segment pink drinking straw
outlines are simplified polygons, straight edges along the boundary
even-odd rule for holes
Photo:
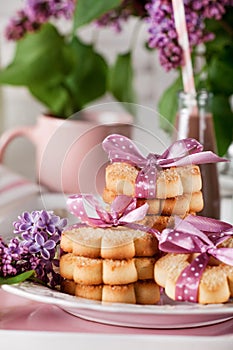
[[[182,0],[172,0],[174,16],[176,30],[177,30],[178,37],[178,41],[180,45],[183,50],[184,61],[184,65],[182,67],[182,78],[183,82],[184,92],[187,93],[195,94],[196,92],[195,88],[193,70],[190,52],[190,48],[187,29],[185,15],[184,4]]]

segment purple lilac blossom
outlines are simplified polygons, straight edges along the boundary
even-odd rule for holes
[[[40,210],[42,211],[32,211],[31,213],[27,212],[22,213],[18,218],[18,220],[13,223],[14,229],[14,233],[19,234],[26,233],[30,235],[34,238],[34,233],[38,232],[38,231],[42,232],[46,232],[50,236],[55,233],[61,234],[63,229],[67,223],[67,219],[61,219],[57,216],[51,211]]]
[[[59,18],[64,17],[69,20],[72,16],[74,11],[75,5],[75,0],[28,0],[26,6],[27,12],[32,20],[38,21],[42,23],[46,22],[51,17]]]
[[[39,23],[31,21],[28,16],[24,9],[16,12],[16,14],[10,21],[5,30],[5,35],[8,40],[18,40],[22,38],[28,32],[33,32],[39,29],[40,25]]]
[[[62,18],[71,19],[73,15],[75,7],[75,0],[27,0],[24,8],[16,12],[16,14],[10,21],[5,30],[5,35],[8,40],[18,40],[22,38],[27,33],[33,32],[39,29],[41,25],[47,22],[51,19],[56,18]]]
[[[55,251],[56,243],[51,239],[46,240],[46,239],[42,233],[39,232],[35,234],[35,241],[29,248],[29,252],[33,254],[38,253],[40,252],[42,257],[45,259],[50,259],[50,251],[51,249],[52,253]]]
[[[109,11],[101,16],[96,22],[97,26],[102,27],[111,26],[116,32],[120,32],[122,29],[122,24],[128,19],[131,14],[130,10],[128,8],[128,4],[132,1],[128,0],[123,0],[122,4],[118,7]]]
[[[13,276],[23,272],[27,270],[34,269],[38,262],[38,258],[34,257],[29,253],[27,248],[21,245],[21,241],[17,237],[15,238],[11,239],[9,243],[7,244],[3,242],[2,238],[0,238],[0,277]]]
[[[161,64],[167,71],[181,67],[184,63],[183,50],[179,44],[178,37],[175,26],[172,3],[172,0],[159,0],[141,1],[140,5],[146,11],[147,15],[141,10],[137,12],[136,5],[140,2],[135,0],[123,0],[121,5],[105,14],[96,22],[100,26],[113,26],[118,32],[122,30],[122,23],[128,19],[130,15],[137,15],[146,20],[149,24],[149,35],[148,44],[150,48],[158,50],[159,58]],[[226,11],[227,6],[233,6],[233,0],[223,0],[219,1],[209,0],[184,0],[186,21],[191,53],[199,44],[213,40],[215,37],[214,33],[207,31],[205,21],[207,19],[221,20]]]
[[[123,24],[126,22],[131,15],[137,16],[141,18],[144,18],[146,14],[145,5],[148,1],[144,0],[123,0],[119,6],[114,9],[111,10],[101,16],[96,22],[96,23],[99,27],[103,27],[110,26],[117,32],[121,32]]]
[[[62,230],[67,225],[67,220],[55,215],[52,211],[41,210],[41,211],[24,212],[18,218],[18,220],[13,223],[14,227],[14,233],[19,236],[14,237],[7,245],[0,237],[0,276],[5,277],[14,276],[20,273],[30,270],[35,270],[37,279],[43,283],[53,288],[61,284],[61,278],[58,272],[56,271],[59,265],[59,261],[56,257],[60,240]]]
[[[52,2],[48,0],[28,0],[25,7],[25,11],[27,14],[29,19],[33,22],[37,22],[41,24],[47,22],[52,15]]]
[[[52,260],[41,259],[35,270],[38,278],[45,284],[48,285],[53,288],[60,285],[62,279],[60,275],[56,270],[59,265],[59,261],[58,259],[54,259],[51,261]]]
[[[145,6],[148,13],[149,33],[149,47],[158,49],[160,62],[163,67],[168,71],[179,67],[183,65],[183,52],[178,42],[178,38],[175,27],[172,4],[172,0],[152,0]],[[187,29],[189,37],[190,49],[191,51],[198,45],[214,39],[214,34],[206,31],[205,23],[205,19],[211,19],[220,20],[226,11],[226,6],[232,6],[232,0],[223,0],[219,1],[207,0],[184,0]]]

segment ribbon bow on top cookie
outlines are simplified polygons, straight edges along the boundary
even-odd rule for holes
[[[203,146],[196,140],[192,138],[183,139],[175,142],[160,155],[155,153],[149,153],[145,158],[140,152],[134,143],[128,138],[124,136],[116,134],[112,134],[105,138],[102,144],[103,148],[108,155],[109,159],[112,163],[117,162],[125,162],[140,169],[135,182],[135,198],[156,198],[156,182],[158,171],[172,167],[179,167],[194,164],[200,164],[222,162],[227,161],[227,160],[218,156],[210,151],[203,151]]]

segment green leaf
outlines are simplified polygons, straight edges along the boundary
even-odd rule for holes
[[[213,19],[206,20],[206,27],[208,32],[212,32],[215,36],[214,40],[209,41],[205,43],[206,49],[206,57],[208,62],[210,58],[211,58],[213,54],[217,54],[218,55],[224,48],[225,47],[229,45],[232,45],[232,34],[230,34],[227,30],[226,32],[225,25],[226,25],[230,27],[233,20],[233,18],[227,18],[227,16],[224,16],[224,20],[222,21],[217,21]],[[229,10],[226,15],[230,14]],[[228,21],[229,23],[226,22]]]
[[[205,22],[206,28],[208,33],[209,32],[214,33],[214,40],[209,41],[205,44],[208,50],[214,50],[217,52],[227,45],[232,45],[232,33],[233,25],[232,27],[233,19],[233,11],[227,9],[221,20],[210,19],[206,19]]]
[[[212,111],[214,119],[215,131],[216,135],[217,145],[219,155],[223,156],[226,152],[233,139],[233,113],[230,106],[229,98],[221,94],[215,94],[213,98],[212,107]]]
[[[29,33],[17,43],[15,56],[11,64],[4,69],[0,71],[0,84],[6,84],[28,86],[35,84],[42,84],[45,82],[60,79],[69,71],[69,61],[64,52],[64,48],[65,44],[64,39],[57,31],[53,25],[46,24],[37,32],[33,33]]]
[[[110,68],[109,73],[109,90],[118,101],[122,102],[133,103],[135,99],[135,94],[133,86],[133,76],[134,74],[132,64],[132,57],[130,52],[118,55],[115,64]]]
[[[182,80],[180,76],[179,76],[169,88],[165,90],[159,101],[158,105],[160,116],[160,124],[163,129],[168,132],[172,132],[172,127],[174,124],[176,114],[178,110],[178,92],[183,89],[182,84]]]
[[[67,77],[65,83],[70,92],[70,96],[72,108],[75,111],[82,109],[86,104],[102,96],[106,92],[107,70],[107,65],[103,57],[99,54],[95,52],[92,45],[87,45],[82,42],[77,38],[74,38],[71,44],[71,48],[73,53],[73,61],[74,63],[72,69]]]
[[[65,106],[69,104],[67,91],[62,84],[71,66],[71,62],[70,55],[67,51],[67,45],[62,36],[57,31],[55,27],[47,23],[46,25],[42,26],[40,31],[32,34],[28,34],[25,38],[19,41],[16,48],[16,52],[13,61],[10,65],[0,72],[0,83],[25,86],[34,96],[48,107],[50,113],[64,116],[64,112]]]
[[[233,47],[225,47],[224,50],[223,50],[210,61],[208,67],[208,78],[211,84],[211,85],[213,92],[222,93],[226,94],[227,95],[231,95],[233,92],[233,68],[232,63],[233,51]]]
[[[28,279],[34,275],[35,271],[33,270],[28,270],[30,271],[26,271],[18,275],[10,277],[0,277],[0,285],[5,284],[16,284],[24,281]]]
[[[30,85],[29,89],[32,95],[33,95],[47,107],[49,113],[56,115],[56,117],[60,117],[64,118],[68,117],[73,113],[69,94],[67,90],[62,83],[63,82],[57,83],[50,82],[46,83],[40,84]]]
[[[74,29],[76,29],[94,20],[99,18],[102,15],[112,9],[118,6],[122,1],[120,0],[78,0],[77,3],[74,15]]]

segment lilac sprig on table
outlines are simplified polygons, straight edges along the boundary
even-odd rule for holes
[[[40,210],[42,211],[23,212],[13,224],[15,237],[14,237],[7,243],[0,237],[0,284],[9,284],[18,283],[26,279],[31,278],[36,279],[37,281],[54,288],[60,285],[61,279],[58,269],[59,263],[58,256],[60,239],[63,228],[67,225],[67,219],[62,219],[51,211]]]

